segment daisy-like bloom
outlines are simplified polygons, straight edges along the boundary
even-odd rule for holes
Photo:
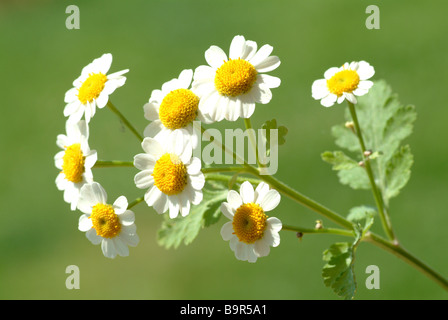
[[[78,229],[83,232],[86,232],[86,236],[94,245],[101,244],[103,255],[109,258],[115,258],[117,254],[121,256],[129,256],[129,246],[135,247],[139,242],[139,238],[136,232],[135,218],[134,214],[131,210],[127,210],[128,204],[126,197],[121,196],[111,205],[107,203],[107,195],[100,183],[94,182],[94,183],[83,186],[78,207],[84,214],[79,219]]]
[[[156,90],[152,91],[149,102],[144,105],[144,115],[146,119],[152,121],[144,130],[144,136],[148,137],[152,137],[160,141],[165,141],[174,132],[179,132],[191,141],[191,145],[194,149],[197,145],[200,133],[193,131],[193,122],[195,119],[209,124],[210,120],[205,118],[198,108],[199,104],[199,98],[193,91],[189,89],[193,76],[193,70],[183,70],[178,77],[163,84],[161,90]]]
[[[258,185],[255,191],[250,183],[246,181],[240,186],[240,193],[230,189],[227,198],[227,202],[223,202],[221,206],[221,210],[224,215],[231,220],[223,225],[221,232],[222,237],[226,241],[230,240],[230,247],[235,253],[236,258],[243,261],[254,262],[260,257],[267,256],[270,251],[270,247],[277,247],[280,243],[280,239],[279,232],[282,228],[282,223],[278,218],[266,216],[266,212],[273,210],[280,203],[280,195],[275,189],[269,189],[269,185],[263,182]]]
[[[183,216],[189,215],[191,204],[195,205],[200,203],[203,197],[202,190],[205,183],[205,178],[201,170],[201,162],[198,158],[192,157],[192,148],[182,137],[181,133],[174,133],[163,145],[153,138],[146,137],[142,143],[142,147],[145,153],[139,154],[134,157],[134,166],[142,172],[137,173],[134,179],[136,186],[141,189],[149,189],[145,194],[144,198],[148,206],[153,206],[157,213],[161,214],[169,210],[169,214],[170,218],[176,218],[179,213]]]
[[[96,59],[85,67],[82,70],[80,77],[73,82],[74,87],[66,92],[64,100],[67,104],[64,110],[64,116],[69,116],[72,121],[79,121],[84,114],[86,122],[89,123],[96,111],[96,107],[103,108],[107,103],[110,95],[119,87],[125,84],[127,78],[122,75],[129,71],[128,69],[107,75],[112,62],[112,55],[108,53]]]
[[[64,201],[71,204],[71,210],[76,210],[81,188],[84,184],[93,182],[93,175],[91,169],[97,161],[97,151],[89,149],[88,141],[89,131],[85,121],[82,120],[74,124],[72,121],[66,121],[66,135],[61,134],[57,136],[56,144],[63,150],[57,153],[54,158],[56,167],[62,170],[58,175],[55,182],[58,189],[64,192]]]
[[[272,46],[264,45],[257,52],[257,44],[253,41],[245,40],[244,36],[235,36],[230,44],[229,59],[223,50],[216,46],[211,46],[205,53],[205,58],[209,66],[199,66],[195,71],[192,87],[200,97],[199,109],[205,114],[209,115],[212,121],[220,121],[224,119],[234,121],[241,117],[248,118],[252,115],[255,109],[255,103],[265,104],[271,101],[272,95],[271,88],[279,87],[281,80],[276,77],[264,74],[275,69],[281,64],[278,56],[270,56],[273,50]]]
[[[312,97],[317,100],[321,100],[321,104],[326,107],[332,107],[336,101],[339,105],[346,99],[351,103],[356,104],[357,100],[355,96],[361,96],[366,94],[373,85],[373,82],[367,79],[371,78],[375,72],[373,67],[368,63],[364,61],[345,63],[341,68],[333,67],[327,70],[324,74],[324,79],[315,80],[312,86]]]

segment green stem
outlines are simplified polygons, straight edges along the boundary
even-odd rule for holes
[[[218,181],[222,181],[229,182],[233,177],[229,175],[218,174],[214,174],[206,173],[205,175],[206,179],[208,179]],[[248,181],[252,184],[256,185],[260,183],[261,181],[262,180],[246,177],[237,177],[236,181],[234,182],[240,183],[240,184],[246,181]]]
[[[370,160],[365,156],[366,149],[362,133],[357,116],[354,104],[348,101],[347,100],[349,108],[353,121],[355,128],[356,133],[361,147],[361,151],[366,171],[370,182],[373,195],[378,209],[381,222],[383,227],[389,239],[396,241],[395,235],[393,231],[390,219],[385,207],[382,195],[375,182],[373,172],[370,164]]]
[[[133,162],[129,161],[108,160],[107,160],[98,160],[93,167],[94,168],[116,167],[134,167],[134,166]]]
[[[144,197],[140,197],[136,199],[132,202],[128,204],[128,208],[126,209],[130,209],[144,200]]]
[[[373,244],[393,254],[405,262],[412,266],[425,275],[434,281],[438,284],[443,288],[448,291],[448,280],[447,280],[437,272],[403,248],[401,245],[391,242],[382,238],[378,236],[373,233],[367,232],[363,240]]]
[[[136,136],[140,143],[141,142],[143,141],[143,138],[138,132],[124,116],[112,103],[110,100],[109,100],[107,104],[107,107],[119,117],[126,127],[128,127],[131,132]]]
[[[353,231],[346,230],[335,228],[322,228],[318,229],[314,228],[315,229],[309,228],[297,227],[286,225],[282,225],[282,230],[292,231],[297,232],[303,234],[332,234],[346,236],[350,237],[354,237],[355,235]]]
[[[269,175],[262,175],[257,172],[259,171],[252,171],[251,173],[255,175],[260,179],[264,181],[269,184],[278,191],[304,206],[324,216],[338,224],[350,230],[353,230],[353,226],[351,222],[347,220],[343,217],[329,209],[309,198],[297,191],[291,188],[282,182]]]

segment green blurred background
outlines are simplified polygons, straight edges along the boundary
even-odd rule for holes
[[[190,0],[128,1],[1,1],[0,6],[1,177],[0,192],[1,213],[0,234],[0,299],[339,299],[322,283],[322,252],[333,243],[345,239],[328,235],[309,235],[299,241],[292,232],[281,232],[281,245],[255,264],[239,261],[218,233],[225,219],[202,231],[191,245],[168,250],[156,245],[156,232],[164,218],[143,203],[134,208],[140,243],[136,248],[131,248],[129,257],[109,260],[77,230],[79,211],[72,213],[53,182],[58,174],[53,158],[58,151],[56,136],[65,131],[64,96],[85,65],[106,52],[113,53],[112,73],[129,67],[127,83],[112,95],[112,101],[140,131],[146,126],[142,107],[153,91],[185,69],[205,64],[204,52],[211,45],[218,45],[227,52],[233,36],[240,34],[260,45],[271,44],[283,63],[271,74],[281,78],[283,84],[273,91],[273,99],[269,105],[258,105],[252,121],[256,127],[272,117],[289,128],[286,145],[280,148],[278,178],[335,211],[345,215],[352,206],[374,203],[370,192],[353,190],[339,184],[336,174],[320,158],[320,152],[337,149],[329,131],[332,125],[342,122],[345,104],[326,109],[311,98],[311,83],[330,67],[354,60],[366,60],[376,68],[375,79],[385,78],[403,102],[417,105],[418,118],[413,135],[408,139],[415,157],[411,181],[391,205],[392,221],[401,243],[410,251],[444,275],[448,277],[447,237],[448,150],[446,146],[448,110],[446,99],[448,60],[446,1],[377,1],[355,0],[272,1],[262,0],[194,1]],[[357,299],[446,299],[448,294],[436,284],[394,256],[363,242],[357,251],[356,270],[358,285]],[[132,135],[108,109],[99,110],[91,122],[90,147],[98,151],[100,159],[130,160],[143,150]],[[103,168],[94,170],[95,179],[105,187],[111,201],[123,194],[131,201],[143,193],[133,184],[134,168]],[[285,198],[273,214],[287,224],[312,227],[319,216]],[[378,31],[365,28],[366,6],[376,4],[380,7],[381,27]],[[380,290],[366,290],[366,267],[373,264],[381,268]],[[80,8],[80,30],[67,30],[65,7],[74,3]],[[65,267],[73,264],[80,268],[80,290],[67,290]],[[216,127],[243,126],[243,121],[235,123],[221,122]],[[381,233],[378,220],[373,230]]]

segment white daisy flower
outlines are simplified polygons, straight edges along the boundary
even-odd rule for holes
[[[198,108],[199,104],[199,98],[193,91],[189,89],[193,76],[193,71],[190,69],[181,72],[178,78],[173,79],[163,84],[161,90],[156,90],[152,91],[149,102],[144,105],[144,115],[146,119],[152,121],[144,130],[144,136],[148,137],[152,137],[160,141],[165,141],[174,132],[179,132],[186,137],[190,141],[193,148],[197,146],[200,133],[193,129],[193,121],[196,119],[202,122],[209,123],[210,121],[204,117]]]
[[[361,96],[367,93],[373,85],[372,81],[366,80],[373,76],[375,72],[374,68],[368,63],[364,61],[345,63],[341,68],[333,67],[327,70],[324,74],[324,79],[315,80],[312,86],[312,97],[317,100],[321,100],[321,104],[326,107],[331,107],[336,101],[339,105],[346,99],[351,103],[356,104],[357,100],[355,96]]]
[[[240,193],[230,189],[227,198],[227,202],[223,202],[221,206],[222,213],[231,221],[224,224],[221,230],[221,235],[225,241],[230,240],[230,249],[235,252],[236,259],[255,263],[258,257],[268,256],[271,247],[277,247],[280,243],[280,239],[279,232],[282,228],[282,222],[277,218],[273,217],[269,217],[264,213],[274,209],[280,203],[280,195],[275,189],[269,189],[269,185],[263,182],[258,185],[255,191],[250,183],[246,181],[240,186]]]
[[[264,104],[269,103],[272,97],[271,89],[280,86],[280,79],[263,73],[276,69],[281,64],[278,56],[269,56],[274,48],[269,45],[264,45],[257,52],[257,44],[253,41],[245,40],[244,36],[235,36],[230,44],[229,59],[223,50],[216,46],[211,46],[205,53],[205,58],[209,66],[199,66],[195,71],[192,88],[200,97],[199,109],[205,114],[209,115],[212,121],[220,121],[224,119],[234,121],[241,117],[248,118],[253,114],[256,102]]]
[[[136,174],[134,180],[137,187],[141,189],[149,189],[145,194],[144,198],[148,206],[153,206],[157,213],[161,214],[169,210],[169,214],[170,218],[176,218],[179,213],[183,216],[189,215],[191,204],[195,205],[200,203],[203,197],[202,190],[205,183],[205,178],[201,170],[201,160],[192,156],[192,147],[182,139],[182,135],[178,133],[174,133],[163,145],[153,138],[146,137],[142,143],[145,153],[139,154],[134,157],[134,164],[136,168],[143,171]]]
[[[57,144],[63,151],[58,152],[54,158],[56,167],[62,170],[56,178],[56,185],[59,190],[64,191],[64,201],[71,204],[71,210],[76,210],[81,188],[84,184],[93,182],[93,175],[91,169],[97,161],[97,152],[94,150],[90,150],[88,143],[89,131],[85,121],[82,120],[76,123],[69,121],[66,122],[66,135],[61,134],[57,136]]]
[[[110,95],[119,87],[125,84],[127,78],[122,75],[129,71],[128,69],[107,75],[112,62],[112,55],[109,53],[101,56],[82,69],[81,75],[73,83],[74,87],[66,92],[64,100],[67,104],[64,110],[64,116],[69,116],[72,121],[79,121],[84,114],[86,122],[89,123],[90,119],[95,115],[96,107],[103,108],[107,103]]]
[[[117,254],[121,256],[129,256],[129,246],[135,247],[139,242],[139,238],[136,233],[135,216],[132,210],[127,210],[128,204],[126,197],[122,196],[116,199],[113,205],[107,204],[107,195],[100,183],[94,182],[95,183],[85,185],[81,191],[81,195],[78,207],[84,214],[79,219],[78,229],[83,232],[86,232],[86,236],[94,245],[101,244],[102,251],[105,257],[110,258],[115,258]]]

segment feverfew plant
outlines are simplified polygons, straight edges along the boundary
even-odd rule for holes
[[[271,249],[279,246],[282,232],[295,232],[301,240],[308,234],[332,234],[347,237],[348,241],[335,243],[323,252],[323,283],[344,299],[354,299],[357,287],[354,266],[356,253],[361,242],[369,242],[393,254],[448,290],[448,281],[433,269],[403,248],[393,227],[389,208],[391,201],[409,181],[413,159],[410,146],[402,143],[412,132],[417,113],[412,105],[403,105],[384,80],[374,80],[375,68],[365,61],[344,62],[341,67],[331,67],[324,74],[324,78],[311,82],[311,96],[327,108],[347,101],[346,118],[331,129],[339,150],[323,152],[321,156],[336,172],[341,183],[353,189],[371,189],[374,206],[357,204],[340,214],[299,192],[276,178],[273,171],[267,170],[268,163],[276,162],[277,148],[286,143],[287,127],[278,125],[276,119],[269,119],[260,127],[258,143],[250,120],[256,113],[256,104],[271,103],[273,89],[280,86],[280,78],[269,74],[280,66],[280,58],[272,55],[273,47],[266,44],[258,48],[257,43],[239,35],[231,40],[228,56],[220,47],[213,45],[204,52],[207,64],[174,72],[180,76],[161,82],[160,89],[154,89],[146,103],[142,102],[142,114],[150,123],[138,131],[110,100],[110,95],[125,83],[127,70],[109,74],[113,56],[107,53],[86,66],[65,97],[66,134],[57,135],[57,146],[62,149],[55,156],[55,165],[60,171],[56,179],[56,187],[64,193],[64,199],[73,211],[80,211],[79,228],[93,244],[100,244],[105,257],[128,256],[130,247],[138,245],[134,212],[129,209],[143,202],[164,217],[157,235],[159,244],[167,248],[190,244],[202,229],[217,223],[222,215],[228,220],[221,226],[221,238],[228,243],[237,260],[254,263],[260,258],[267,259]],[[144,151],[127,160],[103,160],[89,146],[89,125],[97,108],[108,107],[134,135]],[[126,197],[121,195],[110,205],[105,190],[95,179],[95,167],[136,167],[136,173],[129,178],[134,180],[136,188],[142,189],[142,196],[129,203]],[[315,212],[320,218],[315,226],[290,226],[276,207],[284,197]],[[245,130],[235,130],[230,143],[221,141],[219,131],[214,126],[214,122],[233,121],[244,118]],[[382,227],[384,235],[372,232],[371,227],[377,221]],[[233,138],[243,142],[244,150],[238,142],[235,149]],[[327,228],[327,220],[339,226]],[[210,141],[210,145],[202,146],[201,141]],[[228,161],[222,165],[222,153]],[[245,137],[251,146],[244,146]]]

